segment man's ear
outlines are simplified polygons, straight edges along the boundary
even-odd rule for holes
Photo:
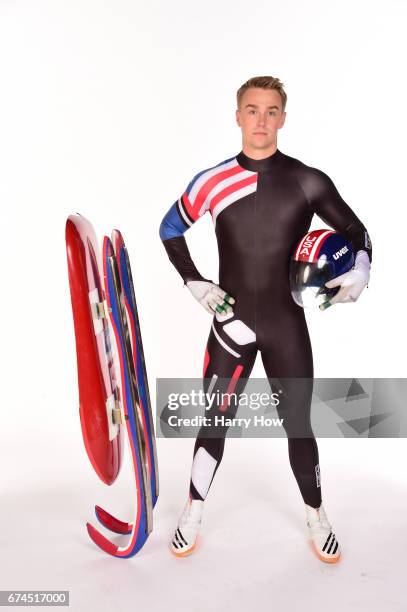
[[[240,120],[240,112],[238,108],[236,111],[236,122],[239,127],[241,127]]]

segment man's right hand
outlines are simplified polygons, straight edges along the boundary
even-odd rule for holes
[[[229,295],[218,286],[210,281],[188,281],[186,285],[196,300],[204,307],[206,311],[213,315],[217,312],[220,316],[233,315],[232,305],[235,303],[235,299]]]

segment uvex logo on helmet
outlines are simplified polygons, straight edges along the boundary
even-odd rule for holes
[[[344,247],[332,255],[334,260],[338,260],[341,256],[348,252],[348,250],[349,250],[347,246],[344,246]]]

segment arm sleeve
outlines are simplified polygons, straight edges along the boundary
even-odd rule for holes
[[[174,203],[162,220],[160,227],[160,237],[170,260],[183,279],[185,284],[189,281],[194,280],[205,280],[199,272],[191,258],[184,234],[189,227],[204,214],[206,208],[201,205],[197,197],[192,204],[190,198],[194,195],[193,191],[195,178],[193,179],[184,193],[178,201]]]
[[[313,212],[317,214],[321,219],[339,233],[346,237],[352,244],[355,254],[361,250],[366,251],[371,262],[372,258],[372,248],[370,238],[365,227],[352,210],[345,202],[340,195],[331,179],[321,171],[316,169],[309,169],[310,172],[305,173],[300,182]]]

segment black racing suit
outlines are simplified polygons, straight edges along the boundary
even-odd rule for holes
[[[217,380],[229,380],[228,390],[241,393],[253,367],[256,355],[259,350],[269,380],[285,379],[283,396],[278,408],[288,439],[290,462],[305,503],[318,508],[321,502],[318,451],[310,422],[310,406],[312,394],[313,363],[311,346],[303,309],[292,300],[289,282],[289,263],[291,254],[302,237],[307,233],[314,213],[351,242],[355,252],[365,249],[371,261],[371,245],[365,227],[341,197],[329,177],[324,173],[282,153],[277,149],[273,155],[261,160],[254,160],[242,152],[210,169],[202,171],[194,177],[181,197],[171,208],[162,221],[160,234],[169,257],[185,282],[203,279],[191,259],[183,233],[208,210],[214,220],[219,252],[219,286],[236,299],[233,318],[214,317],[205,356],[204,390],[217,391]],[[204,499],[222,457],[226,430],[218,427],[214,436],[202,426],[195,444],[194,461],[202,455],[194,477],[194,466],[190,486],[190,496],[195,499]],[[233,416],[237,408],[235,404],[227,408],[228,416]],[[219,406],[212,406],[212,414],[226,408]],[[303,379],[302,383],[289,378]]]

